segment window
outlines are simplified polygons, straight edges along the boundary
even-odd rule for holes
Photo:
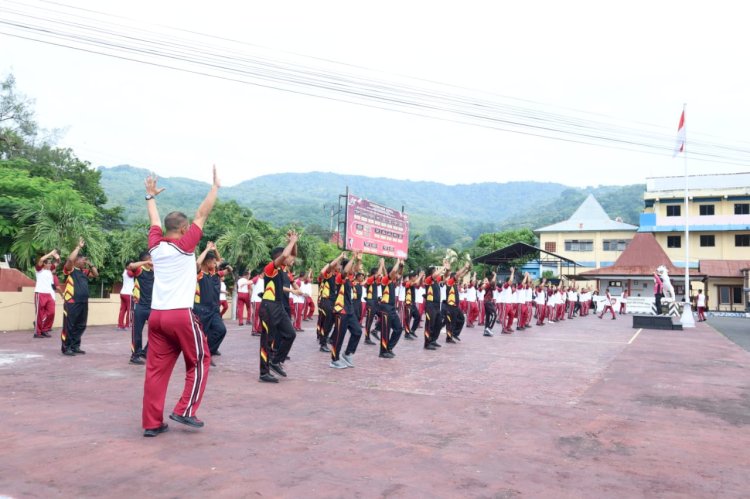
[[[699,208],[699,212],[700,216],[713,216],[715,213],[715,209],[714,205],[700,205]]]
[[[593,251],[593,240],[565,240],[565,250],[568,251],[584,252]]]
[[[719,296],[721,305],[738,305],[742,304],[742,287],[738,286],[719,286]]]
[[[666,213],[668,217],[677,217],[681,215],[681,206],[679,205],[667,205],[666,208]]]
[[[630,241],[628,240],[603,240],[603,251],[624,251],[627,247]]]
[[[750,247],[750,234],[739,234],[735,235],[735,246],[738,247]]]
[[[556,242],[545,242],[545,243],[544,247],[545,251],[552,252],[552,253],[556,252]]]
[[[681,246],[681,236],[667,236],[667,247],[670,248],[680,248]]]
[[[609,281],[608,287],[613,288],[618,288],[622,287],[622,281]]]
[[[701,235],[700,238],[700,246],[703,247],[714,247],[715,245],[715,236],[713,235]]]
[[[734,214],[737,215],[746,215],[750,214],[750,203],[736,203],[734,206]]]

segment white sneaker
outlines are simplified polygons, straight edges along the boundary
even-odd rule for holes
[[[342,359],[338,359],[340,360],[330,362],[329,367],[337,369],[346,369],[348,366]]]
[[[353,354],[341,354],[341,359],[345,363],[347,367],[352,368],[354,367],[353,360]]]

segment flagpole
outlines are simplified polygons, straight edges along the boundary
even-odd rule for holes
[[[689,201],[689,184],[688,169],[687,152],[686,123],[683,122],[684,145],[683,149],[685,185],[684,193],[685,231],[685,273],[684,302],[682,315],[680,321],[683,327],[696,327],[692,313],[690,301],[690,282],[689,278],[690,262]],[[685,116],[686,104],[683,104],[683,117]]]

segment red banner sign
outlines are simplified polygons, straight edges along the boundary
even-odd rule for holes
[[[361,251],[365,253],[388,257],[406,259],[408,254],[409,232],[409,224],[408,215],[399,211],[376,204],[349,194],[347,199],[346,234],[346,240],[345,249]]]

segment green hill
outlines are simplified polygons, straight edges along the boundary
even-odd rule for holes
[[[560,184],[536,182],[484,183],[451,185],[319,172],[305,173],[286,173],[261,176],[230,187],[221,188],[221,200],[235,200],[241,205],[249,207],[257,218],[278,225],[294,222],[329,228],[329,212],[323,207],[338,203],[338,195],[343,194],[348,186],[350,193],[396,209],[404,206],[412,221],[412,232],[424,234],[438,244],[441,239],[454,239],[450,244],[471,240],[479,234],[506,228],[528,227],[533,229],[565,219],[578,207],[588,193],[593,193],[612,217],[621,216],[625,222],[637,224],[642,205],[643,185],[593,187],[584,189],[572,188]],[[126,221],[145,220],[142,183],[149,171],[128,166],[101,168],[103,186],[111,205],[123,205]],[[168,189],[160,196],[160,208],[164,211],[178,209],[192,214],[207,191],[208,183],[183,178],[160,178],[160,184]]]

